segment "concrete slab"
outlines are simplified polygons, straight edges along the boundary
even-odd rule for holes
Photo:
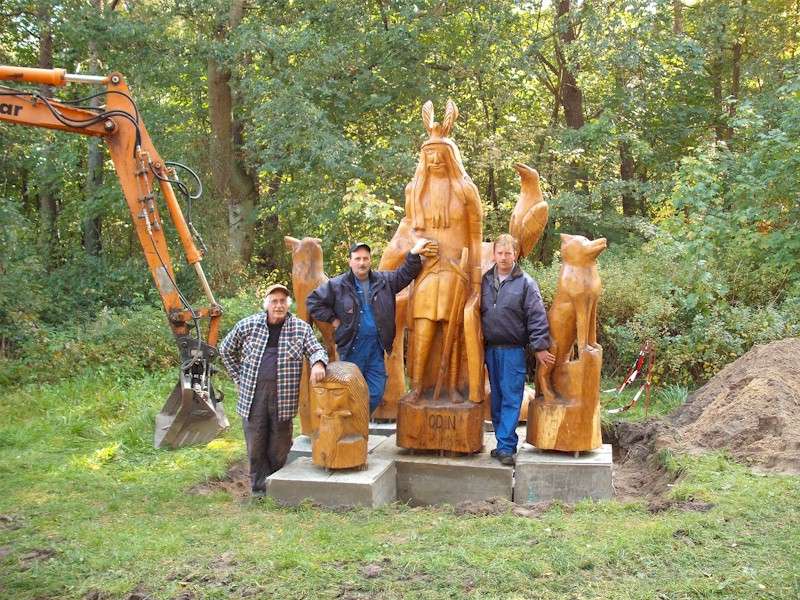
[[[356,506],[378,507],[396,500],[396,472],[394,462],[370,456],[365,470],[352,470],[328,471],[312,464],[309,457],[300,457],[277,472],[267,478],[267,494],[281,504],[294,506],[308,499],[320,505],[329,507]]]
[[[298,435],[294,440],[287,459],[288,464],[301,457],[312,457],[312,441],[310,436],[302,435]],[[368,454],[372,452],[387,439],[385,436],[373,435],[369,435],[368,440]]]
[[[395,434],[397,426],[396,422],[377,422],[369,421],[369,434],[372,435],[388,437]]]
[[[376,450],[374,457],[394,461],[397,472],[397,500],[416,506],[447,504],[455,504],[465,501],[479,501],[494,497],[500,497],[512,500],[512,468],[503,465],[489,456],[488,447],[494,447],[494,436],[486,435],[484,439],[484,451],[475,454],[462,456],[439,456],[438,452],[411,451],[397,447],[396,438],[392,436]]]
[[[526,444],[517,453],[513,498],[516,503],[526,503],[553,500],[562,500],[566,502],[575,502],[587,498],[598,500],[611,498],[613,494],[612,479],[612,448],[610,444],[605,444],[594,452],[581,453],[577,458],[571,453],[564,453],[552,451],[543,451]]]

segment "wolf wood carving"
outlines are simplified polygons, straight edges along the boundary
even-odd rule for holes
[[[602,348],[596,340],[597,316],[597,305],[601,290],[601,283],[596,264],[597,256],[606,249],[606,240],[602,238],[591,241],[582,236],[561,234],[562,265],[554,299],[548,314],[551,340],[550,352],[557,358],[554,365],[539,365],[537,372],[537,395],[529,409],[527,441],[539,448],[569,451],[588,451],[601,446],[599,406],[600,369],[602,361]]]
[[[369,423],[369,391],[365,380],[355,364],[338,360],[327,365],[325,380],[312,386],[313,403],[319,424],[312,437],[312,463],[329,469],[340,469],[360,467],[366,464],[368,447]]]
[[[323,268],[323,254],[320,239],[307,237],[300,240],[290,236],[284,236],[285,247],[292,252],[292,286],[297,316],[307,322],[312,323],[306,305],[307,297],[314,289],[328,280]],[[302,435],[311,435],[316,428],[318,421],[315,411],[311,405],[312,397],[309,392],[309,383],[310,371],[308,362],[304,360],[299,396],[299,411]],[[328,355],[331,361],[336,360],[335,340],[333,327],[330,323],[313,321],[322,334]]]

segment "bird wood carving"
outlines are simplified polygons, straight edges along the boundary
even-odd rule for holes
[[[514,167],[521,179],[521,189],[519,198],[512,212],[509,229],[509,233],[520,243],[520,258],[526,257],[536,245],[540,239],[548,220],[548,204],[544,200],[540,185],[540,179],[537,171],[521,163],[517,163]]]

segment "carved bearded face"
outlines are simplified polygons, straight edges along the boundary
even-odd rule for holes
[[[324,381],[313,386],[313,392],[315,396],[315,404],[321,410],[323,415],[331,416],[338,411],[348,410],[350,392],[344,384],[334,381]]]

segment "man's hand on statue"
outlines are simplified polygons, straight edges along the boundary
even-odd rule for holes
[[[542,350],[535,353],[536,361],[544,365],[553,365],[556,361],[556,357],[551,353],[547,350]]]
[[[325,378],[326,374],[326,370],[324,364],[318,361],[312,366],[310,376],[310,380],[312,384],[316,384],[321,382]]]
[[[331,323],[335,331],[340,326],[341,322],[338,318],[335,318]]]
[[[428,258],[432,258],[438,256],[438,242],[434,240],[430,240],[420,237],[410,251],[413,254],[420,254]]]

